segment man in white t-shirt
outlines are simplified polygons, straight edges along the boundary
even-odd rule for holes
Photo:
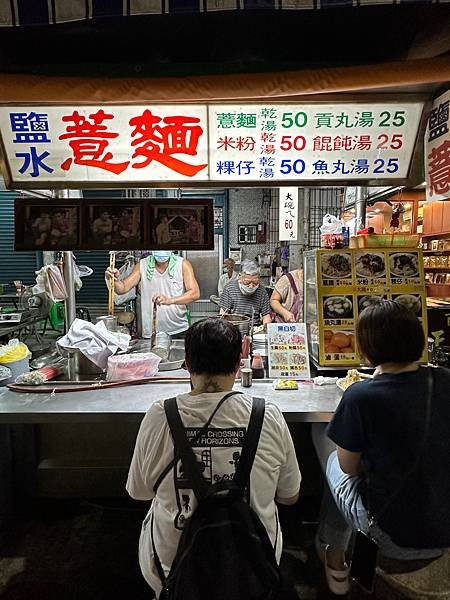
[[[233,280],[238,278],[238,274],[235,270],[235,263],[233,259],[227,258],[224,262],[224,272],[219,279],[218,284],[218,292],[219,298],[222,294],[224,289],[229,282]]]
[[[233,477],[239,460],[252,406],[252,398],[237,392],[224,401],[207,431],[196,441],[197,432],[205,425],[220,400],[232,390],[240,360],[242,340],[239,330],[228,321],[217,319],[207,319],[196,323],[188,330],[185,342],[187,367],[191,376],[192,392],[177,396],[178,408],[189,438],[195,441],[193,449],[202,465],[204,476],[210,484]],[[191,516],[197,505],[193,492],[184,476],[182,465],[179,461],[171,467],[165,477],[160,477],[174,457],[173,442],[164,412],[164,400],[160,399],[153,404],[143,419],[138,435],[126,487],[130,496],[138,500],[154,500],[143,523],[139,547],[139,561],[143,575],[156,594],[160,593],[161,583],[153,560],[153,543],[167,577],[170,570],[185,521]],[[292,440],[282,413],[274,404],[266,403],[265,415],[258,446],[250,477],[250,503],[265,527],[275,550],[277,561],[281,558],[282,538],[275,500],[281,504],[294,504],[298,499],[301,477]]]

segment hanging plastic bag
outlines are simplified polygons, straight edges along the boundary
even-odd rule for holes
[[[323,218],[323,223],[320,227],[321,237],[321,247],[330,249],[341,248],[344,246],[343,233],[344,221],[328,213]]]
[[[59,268],[55,265],[46,265],[36,272],[36,284],[33,288],[33,292],[35,295],[44,294],[53,302],[67,299],[67,292],[63,276]]]
[[[323,222],[319,229],[320,229],[321,234],[336,234],[342,232],[342,227],[344,226],[344,222],[340,219],[328,213],[323,217]]]
[[[73,262],[73,274],[75,291],[80,291],[83,285],[82,281],[81,280],[80,271],[76,262],[75,256],[74,256],[72,252]]]

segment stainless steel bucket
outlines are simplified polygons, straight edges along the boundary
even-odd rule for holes
[[[116,332],[117,330],[117,317],[115,316],[110,315],[106,315],[104,316],[100,316],[96,318],[96,323],[103,321],[107,329],[112,332]]]

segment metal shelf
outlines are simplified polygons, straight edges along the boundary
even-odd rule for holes
[[[426,271],[439,272],[450,272],[450,267],[424,267],[425,272]]]
[[[426,255],[450,255],[450,250],[423,250],[423,254]]]

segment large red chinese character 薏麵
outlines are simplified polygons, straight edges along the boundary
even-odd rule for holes
[[[132,164],[132,168],[143,168],[147,166],[153,161],[157,161],[170,169],[188,177],[192,177],[207,166],[207,164],[193,165],[172,156],[176,154],[185,154],[196,157],[199,139],[203,132],[202,126],[198,125],[200,118],[184,116],[170,116],[163,118],[153,115],[151,111],[147,109],[141,115],[131,118],[129,123],[134,129],[130,135],[134,138],[131,144],[136,147],[132,158],[144,157],[143,161]]]
[[[70,169],[72,162],[79,165],[97,167],[111,172],[115,174],[120,174],[127,168],[129,161],[118,163],[114,163],[110,162],[113,157],[112,153],[106,150],[109,144],[108,139],[116,138],[120,134],[106,130],[107,126],[102,123],[115,117],[111,114],[107,114],[101,109],[94,113],[89,115],[89,118],[79,114],[75,109],[71,115],[61,117],[63,122],[72,122],[75,124],[66,126],[66,133],[59,136],[59,140],[70,139],[69,144],[73,152],[73,158],[68,158],[61,164],[61,168],[66,171]]]
[[[445,195],[450,191],[450,141],[446,139],[440,146],[433,148],[431,152],[428,156],[428,171],[430,187],[430,194]]]

